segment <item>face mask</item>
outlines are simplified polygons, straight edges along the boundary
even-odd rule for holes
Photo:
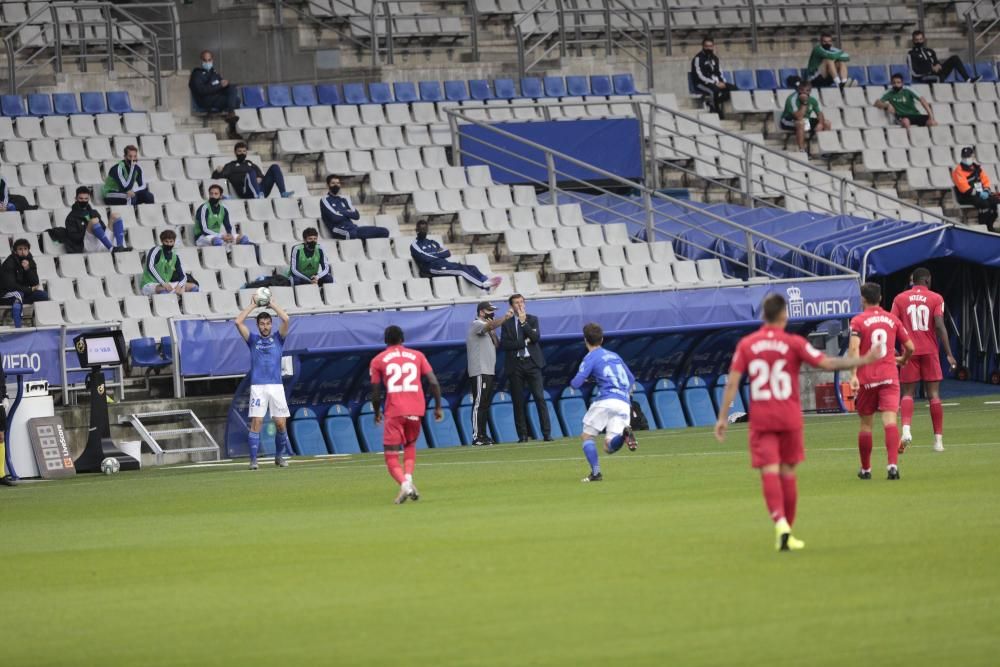
[[[484,319],[487,320],[493,320],[494,318],[494,313],[487,313],[484,315]]]
[[[86,208],[89,206],[89,202],[82,202],[78,201],[73,205],[78,208]]]
[[[173,247],[171,246],[163,246],[163,254],[165,258],[169,261],[172,257]]]
[[[424,231],[418,231],[417,234],[417,238],[422,240],[426,238],[428,232]]]
[[[921,48],[925,46],[925,42],[923,41],[914,41],[914,46],[918,48]]]
[[[307,250],[311,252],[316,249],[317,244],[318,243],[314,241],[312,242],[306,242],[305,245],[306,250]]]
[[[329,190],[332,195],[337,195],[340,191],[340,185],[330,186]]]
[[[829,49],[833,46],[832,42],[830,43],[822,43],[822,47],[825,49]]]
[[[206,62],[202,62],[202,68],[207,71],[209,71],[213,69],[213,63],[212,61],[208,61]]]
[[[209,200],[209,204],[213,207],[215,207],[219,205],[220,201],[220,199],[216,198],[210,198]]]
[[[236,155],[236,160],[241,163],[245,161],[246,159],[246,155],[244,154],[240,154]]]
[[[901,91],[903,89],[903,85],[895,86],[896,85],[892,86],[893,90],[897,92]]]
[[[962,159],[961,160],[961,164],[965,166],[970,166],[974,163],[972,158],[964,158]]]

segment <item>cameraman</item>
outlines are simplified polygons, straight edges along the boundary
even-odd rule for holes
[[[955,185],[956,196],[959,204],[973,206],[977,209],[979,223],[985,225],[990,232],[995,232],[994,225],[998,215],[998,201],[1000,194],[990,191],[990,181],[988,175],[974,159],[975,150],[972,146],[961,149],[961,161],[952,172],[952,179]]]

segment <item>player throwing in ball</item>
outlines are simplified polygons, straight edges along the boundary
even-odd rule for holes
[[[250,426],[248,437],[250,456],[249,470],[258,470],[257,458],[260,444],[260,434],[264,418],[269,409],[277,430],[275,441],[275,464],[279,467],[289,466],[283,455],[286,450],[291,451],[286,428],[286,420],[290,415],[281,378],[281,362],[284,343],[289,330],[289,316],[273,299],[268,303],[282,322],[277,332],[273,332],[272,315],[266,311],[260,312],[256,318],[258,333],[251,333],[245,323],[248,316],[258,306],[255,300],[236,317],[235,324],[250,350],[251,360],[251,387],[249,408]]]
[[[797,501],[796,465],[804,460],[803,423],[799,391],[799,373],[802,362],[826,370],[844,370],[872,362],[885,353],[885,346],[875,346],[865,356],[830,358],[814,348],[802,337],[785,331],[788,319],[787,303],[780,294],[769,294],[762,303],[763,326],[757,331],[740,339],[733,357],[715,428],[716,440],[724,442],[728,421],[728,412],[739,386],[742,375],[748,373],[750,380],[750,417],[749,442],[752,466],[760,471],[763,494],[774,525],[777,549],[782,551],[803,549],[805,544],[791,535],[791,528],[795,520]]]
[[[419,493],[413,481],[416,456],[416,443],[420,434],[421,420],[427,410],[421,379],[426,377],[435,402],[434,416],[436,421],[442,421],[441,394],[439,384],[427,359],[421,352],[403,346],[404,334],[400,327],[391,324],[384,332],[385,349],[370,362],[370,379],[372,386],[372,404],[375,424],[383,423],[382,399],[384,386],[385,403],[383,444],[385,460],[389,473],[401,487],[394,504],[402,504],[409,499],[419,501]],[[404,462],[401,468],[398,455],[402,450]]]

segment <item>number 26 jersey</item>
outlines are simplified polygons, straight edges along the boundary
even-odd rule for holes
[[[750,426],[755,432],[801,430],[803,423],[799,390],[799,373],[802,362],[816,367],[825,358],[824,354],[811,346],[803,337],[789,333],[779,327],[765,325],[757,331],[743,338],[738,344],[729,370],[748,374],[750,394]]]
[[[431,366],[421,352],[400,345],[390,347],[378,354],[370,363],[370,379],[372,384],[383,384],[385,399],[384,415],[388,417],[403,416],[425,416],[426,406],[421,377],[432,372]]]

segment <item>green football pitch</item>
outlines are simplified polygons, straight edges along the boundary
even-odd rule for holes
[[[13,665],[412,665],[416,666],[621,665],[997,665],[1000,658],[1000,407],[976,396],[946,407],[946,452],[932,452],[926,403],[918,402],[914,446],[901,457],[901,482],[886,481],[880,430],[876,435],[874,480],[857,480],[856,417],[807,417],[808,458],[799,473],[800,500],[796,534],[808,544],[803,552],[777,553],[756,475],[748,466],[745,425],[732,426],[727,444],[718,445],[707,429],[640,434],[640,450],[601,457],[606,482],[581,484],[587,470],[577,441],[419,452],[416,480],[423,498],[398,507],[381,455],[332,460],[295,460],[287,470],[265,465],[254,474],[238,463],[202,468],[165,468],[0,489],[3,662]]]

